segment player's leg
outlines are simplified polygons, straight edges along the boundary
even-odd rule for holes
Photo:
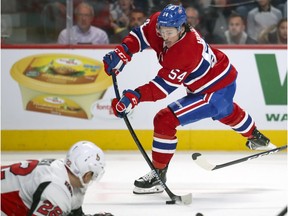
[[[168,108],[160,110],[157,114],[154,119],[154,129],[152,155],[152,162],[163,182],[166,182],[166,174],[168,167],[168,165],[176,149],[177,143],[177,137],[175,136],[176,132],[176,128],[179,124],[178,120],[171,110]],[[163,192],[163,188],[155,176],[153,171],[150,172],[136,180],[134,183],[135,187],[133,191],[136,194],[141,194],[158,193]]]
[[[227,116],[223,118],[219,119],[220,122],[229,126],[235,131],[243,136],[247,138],[246,146],[251,149],[254,150],[269,150],[277,147],[271,143],[269,139],[265,136],[256,128],[255,123],[251,116],[235,103],[233,103],[233,109],[231,113]]]
[[[171,104],[166,108],[158,112],[154,119],[154,133],[153,137],[152,160],[154,166],[158,172],[163,181],[166,182],[166,176],[168,165],[174,154],[177,146],[176,127],[180,125],[185,125],[199,120],[205,118],[211,117],[211,115],[215,115],[217,112],[213,106],[209,104],[209,100],[212,98],[212,94],[208,94],[206,95],[195,96],[193,95],[189,95]],[[150,171],[149,173],[138,179],[134,182],[135,187],[133,191],[136,194],[141,194],[156,193],[163,192],[163,188],[155,176],[153,171]]]
[[[233,102],[233,98],[236,87],[235,83],[220,91],[223,93],[219,98],[215,97],[215,102],[213,102],[215,106],[219,107],[220,112],[215,116],[213,118],[214,120],[218,120],[222,123],[229,126],[236,132],[247,138],[246,146],[253,150],[267,150],[275,148],[276,146],[269,142],[271,141],[259,131],[257,129],[254,121],[252,117],[237,104]],[[223,102],[221,101],[226,101],[227,105],[223,107]]]

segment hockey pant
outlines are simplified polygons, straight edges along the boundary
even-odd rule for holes
[[[161,110],[157,113],[154,119],[154,129],[152,153],[152,157],[153,163],[156,168],[161,169],[167,166],[174,155],[177,145],[176,129],[179,124],[183,126],[209,117],[231,127],[235,131],[245,137],[250,137],[255,127],[255,123],[251,116],[237,105],[233,100],[236,88],[236,84],[235,82],[230,85],[218,91],[201,95],[197,95],[188,93],[186,96],[168,105],[168,107]]]

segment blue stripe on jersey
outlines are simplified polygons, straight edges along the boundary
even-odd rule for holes
[[[225,70],[220,74],[209,82],[194,91],[195,94],[200,94],[204,92],[205,91],[218,83],[228,75],[231,70],[232,67],[230,63],[229,66],[229,68]]]
[[[197,81],[193,79],[195,79],[199,77],[199,78],[204,75],[205,75],[208,70],[209,70],[211,65],[210,64],[208,61],[203,58],[202,57],[202,61],[196,70],[194,70],[190,75],[189,74],[185,80],[185,83],[189,85],[192,80],[192,82]]]
[[[160,85],[162,92],[163,90],[166,92],[163,92],[167,95],[169,94],[179,87],[179,85],[174,85],[171,83],[169,83],[160,77],[158,76],[156,76],[153,80],[154,84],[159,88]]]
[[[134,28],[130,33],[131,34],[135,37],[136,37],[139,42],[140,46],[140,51],[142,51],[151,45],[148,44],[148,41],[146,39],[144,33],[143,35],[143,31],[141,31],[141,27],[136,27],[138,28]]]

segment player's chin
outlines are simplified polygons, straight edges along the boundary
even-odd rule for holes
[[[166,41],[168,42],[165,42],[165,44],[168,48],[173,47],[171,46],[175,43],[170,42]]]

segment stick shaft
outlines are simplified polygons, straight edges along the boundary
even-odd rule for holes
[[[144,149],[139,140],[133,129],[127,116],[124,113],[124,120],[127,127],[137,146],[141,153],[151,169],[152,170],[154,171],[157,178],[160,181],[161,185],[167,193],[171,199],[175,199],[177,196],[180,202],[181,201],[181,197],[179,197],[172,193],[170,190],[162,180],[159,175],[151,161]],[[115,93],[117,99],[120,100],[120,96],[119,89],[117,81],[116,74],[114,73],[112,73],[113,84]]]

